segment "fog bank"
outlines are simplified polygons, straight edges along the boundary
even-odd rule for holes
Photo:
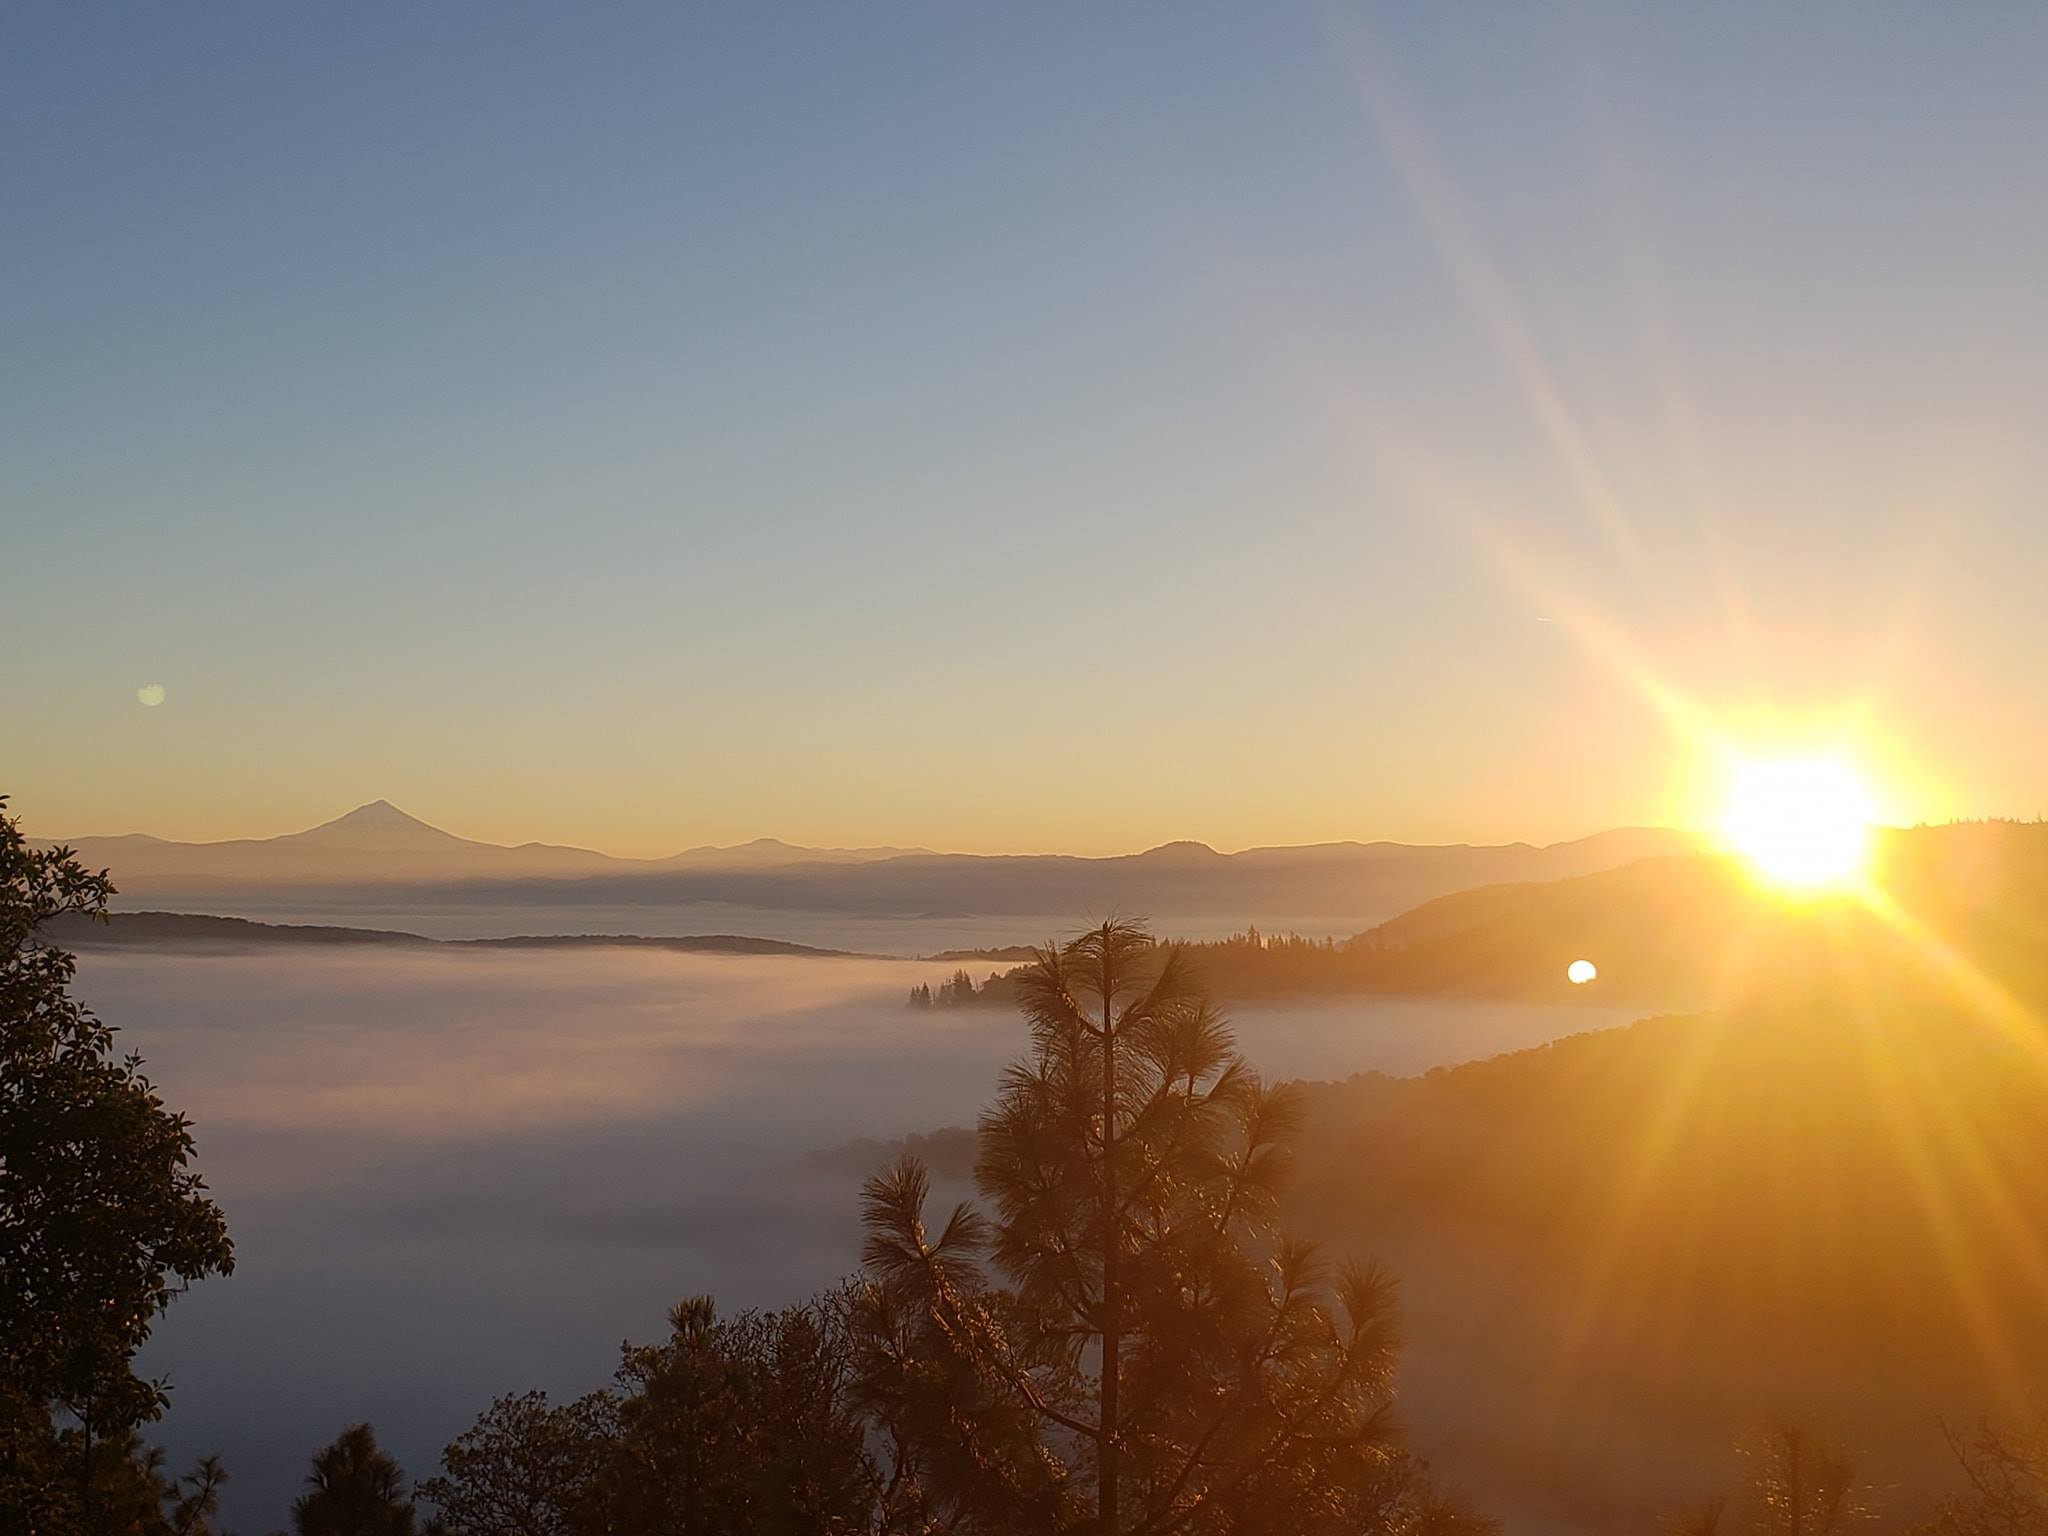
[[[654,1339],[678,1296],[709,1290],[728,1308],[791,1301],[847,1273],[857,1254],[854,1167],[806,1151],[971,1121],[1024,1037],[1017,1018],[998,1009],[907,1010],[906,990],[951,968],[906,961],[587,952],[373,953],[295,949],[282,953],[93,953],[82,959],[78,992],[143,1053],[168,1102],[194,1118],[203,1172],[228,1214],[239,1257],[234,1277],[206,1282],[173,1306],[143,1364],[174,1382],[172,1413],[155,1431],[177,1462],[218,1450],[230,1466],[229,1521],[262,1530],[281,1522],[311,1452],[352,1419],[371,1420],[415,1478],[432,1472],[440,1448],[496,1394],[535,1385],[574,1394],[604,1381],[622,1338]],[[1237,1009],[1242,1046],[1268,1076],[1340,1077],[1369,1068],[1406,1073],[1617,1021],[1584,1008],[1537,1010],[1359,1000]]]

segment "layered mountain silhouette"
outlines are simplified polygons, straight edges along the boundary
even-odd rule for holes
[[[727,901],[755,907],[874,914],[1074,915],[1117,912],[1173,918],[1319,922],[1338,929],[1384,918],[1431,897],[1489,882],[1554,879],[1692,848],[1689,834],[1640,828],[1545,847],[1339,843],[1221,853],[1199,843],[1178,843],[1122,856],[916,854],[833,867],[809,860],[770,869],[623,876],[579,883],[587,897],[608,901]],[[567,894],[561,882],[551,882],[539,899],[559,902]],[[499,894],[517,900],[522,893],[503,889]]]
[[[1334,931],[1378,921],[1436,896],[1489,883],[1556,880],[1696,848],[1696,836],[1666,829],[1622,829],[1556,845],[1420,845],[1344,842],[1221,853],[1199,842],[1177,842],[1123,857],[940,854],[903,848],[816,849],[763,839],[733,847],[702,847],[662,859],[619,859],[589,850],[536,843],[511,847],[458,838],[379,800],[307,831],[267,839],[183,844],[145,836],[79,838],[69,844],[88,865],[109,868],[128,906],[145,903],[203,908],[209,899],[318,888],[323,901],[418,899],[427,887],[449,900],[548,906],[723,903],[761,908],[878,915],[1135,913],[1266,922],[1278,917],[1324,921]]]
[[[1574,958],[1590,958],[1601,968],[1597,986],[1613,1000],[1698,1007],[1827,985],[1853,975],[1869,988],[1948,987],[1972,975],[2010,995],[2048,998],[2048,824],[1983,822],[1885,831],[1877,839],[1869,891],[1800,898],[1759,883],[1736,860],[1708,857],[1651,860],[1554,884],[1470,890],[1421,906],[1361,937],[1358,948],[1377,952],[1379,972],[1403,991],[1438,989],[1525,995],[1571,989],[1563,970]]]
[[[1952,988],[1973,978],[2014,997],[2048,1003],[2048,824],[1987,822],[1887,830],[1878,836],[1869,889],[1800,896],[1770,888],[1735,859],[1705,854],[1645,859],[1560,880],[1483,885],[1426,901],[1334,947],[1234,942],[1204,946],[1200,957],[1213,986],[1233,996],[1309,993],[1446,994],[1537,1002],[1582,1001],[1672,1010],[1723,1006],[1761,995],[1783,999],[1852,975],[1875,989]],[[1566,969],[1579,959],[1592,960],[1599,973],[1591,985],[1573,986]]]
[[[620,858],[581,848],[533,842],[509,846],[463,838],[434,827],[380,798],[305,831],[268,838],[191,843],[170,841],[145,834],[70,839],[68,844],[88,866],[109,868],[125,891],[146,890],[163,884],[373,884],[480,879],[572,878],[607,873],[770,868],[790,863],[854,863],[920,851],[895,848],[813,850],[766,838],[731,847],[698,847],[661,859]]]
[[[660,867],[718,869],[775,867],[801,863],[856,864],[898,857],[928,855],[928,850],[890,846],[844,849],[797,846],[772,837],[760,837],[738,845],[697,847],[653,862]]]

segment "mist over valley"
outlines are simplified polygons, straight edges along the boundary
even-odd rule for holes
[[[179,1413],[163,1430],[174,1456],[219,1448],[238,1468],[229,1507],[254,1521],[289,1499],[304,1455],[339,1412],[369,1418],[410,1463],[425,1466],[490,1396],[533,1384],[570,1395],[600,1385],[619,1339],[651,1334],[679,1295],[711,1291],[733,1307],[787,1304],[852,1272],[859,1254],[854,1192],[873,1164],[810,1154],[973,1121],[999,1073],[1024,1047],[1010,1010],[911,1011],[903,1005],[908,987],[945,978],[953,966],[882,960],[503,950],[288,947],[218,953],[86,950],[78,988],[200,1127],[200,1168],[236,1221],[237,1273],[187,1295],[145,1361],[177,1382]],[[1627,1019],[1622,1009],[1312,999],[1235,1007],[1231,1015],[1248,1054],[1269,1076],[1334,1079],[1365,1071],[1412,1073]]]

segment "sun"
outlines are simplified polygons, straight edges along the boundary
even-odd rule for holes
[[[1768,879],[1787,888],[1810,889],[1845,884],[1862,874],[1867,864],[1875,812],[1871,796],[1854,769],[1837,757],[1815,757],[1738,763],[1722,828],[1728,843]]]

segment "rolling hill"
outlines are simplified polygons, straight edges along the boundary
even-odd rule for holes
[[[1195,950],[1212,987],[1231,997],[1313,992],[1455,995],[1496,1000],[1621,1002],[1653,1011],[1703,1009],[1855,975],[1868,987],[1931,985],[1976,973],[2016,999],[2048,1003],[2048,824],[1986,822],[1889,830],[1877,838],[1869,891],[1794,896],[1761,885],[1739,861],[1712,855],[1652,858],[1565,879],[1484,885],[1436,897],[1337,944],[1307,944],[1269,936],[1204,944]],[[1599,973],[1592,985],[1572,986],[1565,971],[1577,959],[1591,959]]]
[[[1658,1019],[1418,1077],[1311,1086],[1292,1215],[1337,1256],[1375,1256],[1401,1277],[1410,1347],[1404,1366],[1403,1417],[1484,1506],[1518,1511],[1517,1530],[1616,1533],[1657,1529],[1659,1517],[1699,1504],[1734,1475],[1731,1447],[1772,1419],[1809,1419],[1854,1449],[1895,1515],[1922,1513],[1955,1470],[1935,1423],[2028,1411],[2048,1370],[2048,1205],[2037,1172],[2048,1160],[2048,1054],[2043,1041],[1935,994],[1831,986],[1704,1016]]]

